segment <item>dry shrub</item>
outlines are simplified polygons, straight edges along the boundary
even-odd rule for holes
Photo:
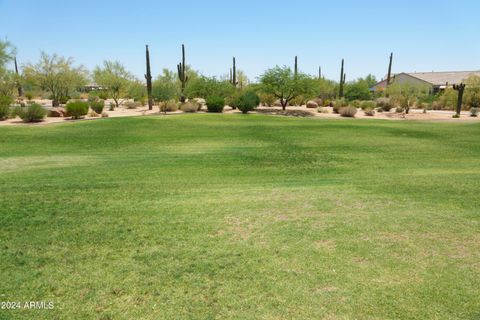
[[[341,108],[339,112],[342,117],[354,117],[357,112],[357,109],[354,107],[349,106]]]

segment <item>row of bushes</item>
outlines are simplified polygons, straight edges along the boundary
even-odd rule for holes
[[[252,111],[259,105],[260,101],[259,97],[252,91],[247,91],[237,97],[233,100],[229,101],[229,105],[234,109],[238,108],[243,113],[247,113],[250,111]],[[178,103],[174,100],[170,100],[163,102],[159,103],[159,108],[161,112],[171,112],[176,111],[180,109],[184,112],[194,112],[199,111],[202,107],[202,103],[193,99],[183,103]],[[210,96],[205,101],[208,112],[217,113],[223,112],[224,107],[226,103],[225,98],[218,96]]]

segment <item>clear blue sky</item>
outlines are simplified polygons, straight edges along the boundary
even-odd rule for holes
[[[480,1],[474,0],[361,1],[257,0],[228,1],[212,0],[155,1],[141,0],[130,1],[96,0],[69,1],[51,0],[0,0],[0,37],[7,38],[17,46],[19,62],[37,61],[41,50],[71,57],[91,70],[105,59],[118,60],[140,78],[144,72],[144,44],[150,44],[153,71],[155,76],[165,67],[174,69],[180,58],[180,44],[185,43],[187,52],[187,64],[207,75],[220,75],[228,73],[232,56],[236,56],[238,68],[244,70],[253,79],[269,67],[276,65],[292,65],[296,54],[299,59],[299,69],[315,75],[320,64],[326,77],[338,79],[341,58],[345,58],[347,80],[372,73],[380,79],[386,74],[389,52],[394,51],[394,72],[411,71],[480,70]]]

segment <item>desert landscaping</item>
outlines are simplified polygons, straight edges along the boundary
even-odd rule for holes
[[[0,0],[0,275],[0,319],[132,320],[183,319],[341,320],[480,319],[480,43],[478,39],[480,2],[469,1],[365,2],[353,1],[195,1],[25,1]]]

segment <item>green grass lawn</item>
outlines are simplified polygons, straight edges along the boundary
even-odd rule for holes
[[[184,115],[107,119],[43,126],[0,127],[0,301],[54,301],[54,310],[0,310],[0,319],[366,319],[480,319],[480,126],[475,123],[437,123],[349,119],[327,120],[249,115]]]

